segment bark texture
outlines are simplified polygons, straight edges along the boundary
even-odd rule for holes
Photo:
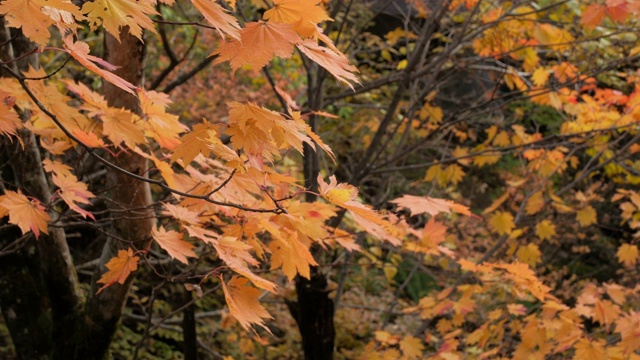
[[[77,277],[64,232],[61,228],[49,228],[49,235],[43,234],[37,241],[31,233],[22,236],[18,228],[10,226],[0,227],[0,249],[10,244],[16,251],[3,254],[0,260],[0,307],[12,335],[13,342],[20,357],[27,359],[65,358],[75,338],[54,330],[53,326],[74,329],[80,319],[82,298]],[[0,142],[0,177],[4,184],[13,184],[27,195],[34,197],[46,204],[51,198],[51,190],[41,163],[40,151],[35,136],[28,131],[20,131],[22,144],[15,140],[11,141],[5,138]],[[0,60],[9,60],[28,53],[33,47],[19,31],[6,28],[0,18],[0,43],[4,43],[11,37],[11,44],[0,48]],[[26,70],[34,58],[26,57],[21,61],[12,63],[14,70],[21,71]],[[54,219],[58,215],[51,211],[49,215]]]
[[[151,231],[155,223],[149,184],[131,178],[124,174],[110,170],[107,175],[107,185],[111,190],[111,209],[119,211],[118,216],[124,218],[113,223],[110,229],[110,233],[102,252],[99,265],[92,279],[92,286],[87,302],[85,316],[86,331],[85,341],[80,358],[87,358],[106,353],[119,322],[127,300],[129,290],[133,281],[133,276],[129,277],[124,285],[116,284],[95,295],[100,286],[96,281],[107,271],[105,264],[127,245],[138,249],[147,249],[151,241]],[[143,81],[144,57],[144,44],[125,30],[120,35],[120,41],[109,35],[105,35],[105,61],[121,67],[114,73],[133,84],[141,85]],[[135,112],[139,111],[138,99],[105,81],[103,87],[103,93],[110,106],[126,108]],[[147,160],[133,153],[124,152],[109,159],[125,170],[141,175],[147,174],[148,169]],[[123,244],[123,240],[131,243]]]

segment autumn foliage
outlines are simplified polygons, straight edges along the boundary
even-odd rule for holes
[[[243,358],[294,358],[301,354],[314,359],[302,322],[301,281],[330,280],[320,291],[336,309],[317,309],[340,324],[335,343],[335,358],[388,359],[484,359],[507,358],[640,359],[640,288],[638,284],[640,223],[640,77],[639,2],[634,0],[509,2],[497,1],[396,1],[407,11],[403,25],[376,35],[375,18],[387,8],[356,2],[305,0],[245,1],[97,0],[80,3],[64,0],[0,0],[0,24],[13,36],[0,44],[0,188],[0,261],[19,271],[29,255],[19,249],[29,243],[38,249],[39,260],[51,254],[50,268],[33,270],[50,277],[59,274],[80,299],[65,299],[71,309],[88,312],[103,299],[121,299],[111,305],[115,325],[125,304],[124,321],[103,337],[115,355],[172,357],[175,348],[161,355],[158,337],[188,343],[189,336],[204,356]],[[117,75],[128,63],[111,64],[101,54],[103,36],[124,44],[131,35],[147,48],[147,85]],[[141,208],[114,199],[113,173],[148,185],[149,199]],[[11,294],[7,290],[0,305],[17,353],[23,343],[13,324]],[[136,238],[116,230],[120,221],[152,220],[150,232]],[[167,336],[180,312],[192,318],[192,332]],[[115,87],[122,98],[134,99],[135,107],[116,106],[105,87]],[[26,170],[12,158],[24,153],[38,162]],[[81,333],[94,323],[82,324],[81,315],[64,324]],[[21,54],[13,50],[17,38],[33,43]],[[35,191],[30,179],[38,173],[46,192]],[[56,321],[56,308],[41,310]],[[126,167],[136,160],[150,167]],[[0,284],[12,289],[9,275]]]

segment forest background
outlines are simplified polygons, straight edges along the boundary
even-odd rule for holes
[[[376,1],[258,0],[247,1],[173,0],[1,0],[0,17],[0,353],[3,358],[41,359],[292,358],[321,359],[487,359],[510,358],[639,359],[640,341],[638,250],[640,215],[639,1],[628,0],[587,1],[399,0]]]

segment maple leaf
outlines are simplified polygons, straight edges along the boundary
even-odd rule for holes
[[[538,246],[535,244],[531,243],[526,246],[520,246],[516,254],[518,260],[529,265],[533,267],[542,261],[541,257],[541,253]]]
[[[130,34],[143,41],[142,33],[143,28],[157,34],[154,24],[148,15],[160,15],[155,9],[155,1],[147,0],[140,0],[136,1],[126,0],[94,0],[83,4],[82,8],[82,12],[86,14],[90,25],[93,31],[101,24],[107,32],[120,41],[120,29],[127,27]]]
[[[543,193],[541,192],[537,192],[530,196],[525,207],[525,210],[528,215],[533,215],[540,211],[543,207],[545,202],[544,203]]]
[[[13,109],[14,103],[15,105],[16,98],[10,94],[0,89],[0,135],[4,134],[8,136],[17,136],[17,130],[22,127],[22,123],[17,113]]]
[[[301,243],[296,232],[289,232],[286,236],[282,236],[269,244],[269,248],[272,252],[271,263],[271,269],[277,269],[281,267],[283,272],[289,280],[293,280],[297,274],[308,279],[310,278],[310,266],[318,266],[309,250],[309,246]]]
[[[331,176],[328,185],[319,173],[317,180],[320,188],[320,193],[322,197],[331,203],[347,209],[352,215],[354,219],[364,230],[380,239],[387,241],[394,245],[400,245],[401,241],[395,236],[398,232],[396,228],[388,221],[382,218],[380,214],[367,206],[356,201],[358,193],[358,189],[351,185],[344,183],[338,184],[335,176]]]
[[[510,234],[515,227],[513,215],[508,212],[496,212],[489,221],[489,224],[493,231],[501,235],[506,235]]]
[[[411,216],[426,213],[432,216],[439,214],[441,212],[447,213],[456,212],[464,215],[471,216],[471,213],[468,207],[455,203],[449,200],[439,199],[426,196],[403,195],[402,197],[389,201],[396,204],[400,207],[410,210]]]
[[[175,162],[182,159],[183,167],[187,167],[195,157],[201,154],[207,158],[210,154],[211,150],[207,139],[209,135],[209,131],[214,129],[212,124],[210,124],[204,117],[201,124],[194,125],[192,131],[184,135],[180,139],[180,144],[173,149],[173,153],[170,161]]]
[[[604,346],[604,341],[600,340],[591,341],[587,338],[583,338],[578,340],[574,347],[575,347],[575,354],[573,358],[575,360],[599,360],[607,358]]]
[[[637,262],[639,255],[639,251],[637,245],[626,244],[622,244],[619,248],[617,252],[617,257],[619,261],[627,267],[633,266]]]
[[[220,258],[233,270],[249,279],[254,285],[264,290],[275,293],[277,288],[276,284],[260,277],[254,274],[249,268],[247,264],[256,266],[260,263],[249,253],[250,246],[237,240],[236,238],[226,236],[218,240],[214,240],[212,243],[217,251]]]
[[[179,122],[179,117],[172,114],[166,113],[165,109],[171,102],[167,95],[153,91],[145,91],[138,88],[138,96],[140,100],[140,106],[145,118],[144,127],[146,136],[155,139],[159,145],[167,149],[171,150],[180,144],[179,135],[187,131],[188,127]]]
[[[400,348],[403,354],[405,359],[416,359],[422,357],[422,351],[424,350],[424,346],[421,340],[415,337],[409,335],[404,337],[400,342]]]
[[[597,214],[595,210],[592,206],[589,205],[584,208],[576,212],[576,219],[580,224],[582,226],[587,226],[593,224],[597,222]]]
[[[6,190],[4,195],[0,196],[0,207],[5,209],[9,216],[9,223],[17,225],[21,230],[23,235],[32,230],[36,238],[38,238],[41,230],[44,234],[48,234],[47,226],[47,222],[51,220],[45,209],[37,199],[30,200],[20,192],[15,192]]]
[[[133,149],[136,145],[146,143],[144,132],[141,126],[141,122],[139,117],[131,112],[123,108],[108,108],[106,113],[100,118],[103,122],[103,132],[115,146],[120,147],[123,142],[128,147]]]
[[[106,284],[97,291],[98,294],[108,287],[116,283],[123,284],[132,272],[136,271],[138,265],[139,257],[135,256],[131,248],[126,249],[128,250],[119,250],[117,256],[112,258],[105,266],[110,270],[103,274],[101,278],[96,283]]]
[[[263,18],[271,22],[292,24],[297,32],[304,37],[312,36],[315,32],[315,24],[331,19],[323,8],[320,6],[321,0],[274,0],[274,6],[265,12]]]
[[[359,72],[355,66],[349,64],[348,60],[344,54],[333,51],[335,50],[318,45],[316,41],[311,39],[307,39],[302,42],[297,44],[298,49],[313,61],[320,65],[340,81],[346,84],[352,89],[354,89],[352,83],[360,84],[355,74],[353,74]]]
[[[606,6],[599,4],[590,4],[584,11],[580,23],[587,29],[592,29],[599,25],[602,21],[606,14],[606,10],[607,10]]]
[[[264,328],[267,332],[271,333],[269,329],[265,326],[263,319],[271,319],[271,316],[259,302],[258,299],[261,295],[260,291],[248,285],[248,281],[246,278],[234,277],[226,284],[222,280],[222,285],[225,298],[227,304],[233,317],[239,322],[242,327],[246,330],[252,329],[251,325],[255,324]]]
[[[545,240],[549,240],[554,236],[556,235],[556,228],[555,224],[548,220],[543,220],[543,221],[536,225],[536,234],[540,239]]]
[[[227,161],[227,166],[234,168],[238,168],[242,166],[243,161],[234,150],[225,145],[221,140],[219,134],[214,130],[208,130],[207,145],[212,152],[218,157],[226,161]]]
[[[116,69],[116,67],[99,58],[89,55],[89,45],[81,41],[73,42],[72,36],[66,36],[64,39],[64,47],[68,53],[82,65],[91,71],[93,71],[107,81],[121,89],[135,96],[135,92],[133,91],[136,87],[127,81],[116,75],[110,72]],[[110,71],[105,71],[95,64],[97,63],[104,67]],[[94,3],[85,3],[86,6]],[[122,1],[129,1],[127,0],[119,0]]]
[[[167,214],[180,221],[181,222],[186,224],[199,226],[202,221],[199,217],[197,212],[190,210],[186,207],[174,205],[169,203],[166,203],[162,205],[164,209],[163,214]]]
[[[293,52],[294,44],[300,42],[300,37],[293,29],[291,25],[285,24],[258,22],[246,23],[245,27],[240,32],[240,40],[233,40],[218,47],[213,53],[220,56],[213,63],[218,64],[226,61],[230,61],[231,66],[234,71],[245,65],[250,65],[255,69],[260,69],[272,60],[274,56],[278,56],[282,58],[290,58]]]
[[[225,34],[237,40],[241,40],[239,29],[240,31],[240,26],[238,23],[236,18],[231,15],[215,1],[209,0],[192,0],[193,5],[198,9],[209,23],[214,27],[223,38]]]
[[[173,258],[187,265],[188,263],[187,257],[197,257],[197,254],[193,251],[194,245],[182,240],[183,235],[173,230],[166,231],[162,225],[157,229],[152,229],[152,236],[159,246],[166,251]]]
[[[90,212],[79,207],[78,204],[90,204],[89,199],[94,197],[95,195],[88,190],[88,185],[78,181],[77,177],[71,174],[67,175],[53,174],[52,179],[53,183],[60,188],[60,196],[70,208],[72,210],[77,212],[83,216],[83,218],[89,217],[95,220],[95,217]]]
[[[313,147],[313,142],[303,132],[305,126],[297,122],[287,120],[277,112],[266,109],[250,103],[246,104],[235,102],[229,102],[229,126],[226,133],[231,136],[231,141],[235,149],[243,149],[247,155],[254,164],[260,165],[262,158],[273,161],[274,156],[279,155],[278,148],[284,149],[292,147],[301,153],[303,152],[303,142]]]
[[[63,29],[74,28],[67,26],[68,22],[63,19],[61,15],[64,14],[67,19],[69,14],[72,23],[75,25],[74,17],[78,20],[83,20],[84,17],[76,5],[67,0],[7,0],[0,3],[0,15],[3,15],[9,27],[22,28],[22,32],[27,38],[41,46],[46,46],[50,37],[50,33],[48,29],[51,25],[56,24]]]

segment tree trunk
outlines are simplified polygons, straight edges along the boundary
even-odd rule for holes
[[[11,333],[19,357],[40,359],[55,358],[64,358],[74,339],[64,332],[53,330],[63,328],[74,329],[80,319],[82,299],[77,277],[70,254],[64,231],[59,228],[49,228],[49,235],[43,234],[37,241],[30,232],[23,237],[16,227],[6,227],[0,234],[0,248],[4,248],[7,244],[22,244],[15,252],[5,255],[0,262],[0,307]],[[20,131],[19,135],[24,144],[24,148],[16,141],[11,142],[6,138],[0,142],[0,159],[4,166],[0,173],[4,183],[14,185],[26,194],[46,203],[51,199],[52,194],[41,161],[40,151],[35,136],[27,131]],[[0,48],[0,58],[5,61],[28,53],[32,48],[32,44],[17,30],[4,28],[4,21],[0,18],[0,44],[12,37],[11,45]],[[33,58],[28,57],[17,63],[13,63],[15,70],[26,70]],[[56,217],[52,211],[51,216]]]
[[[96,281],[107,271],[105,264],[116,255],[119,250],[130,246],[136,249],[147,249],[151,240],[151,231],[155,223],[151,194],[149,184],[131,178],[119,172],[110,171],[107,175],[107,187],[111,189],[111,209],[118,210],[118,215],[125,218],[113,223],[101,256],[100,261],[92,280],[92,285],[87,302],[85,318],[86,326],[84,347],[77,358],[96,358],[107,351],[120,319],[127,300],[128,293],[134,277],[130,276],[124,284],[116,284],[95,295],[99,286]],[[144,44],[125,30],[120,33],[120,42],[109,34],[105,35],[105,61],[121,67],[114,73],[133,84],[142,85],[144,65]],[[140,111],[137,98],[104,81],[103,92],[110,106],[126,108],[135,112]],[[110,159],[122,168],[139,175],[145,175],[149,169],[147,160],[133,153],[123,153]],[[130,244],[123,244],[120,239],[130,241]],[[128,217],[137,218],[128,221]]]
[[[318,267],[311,267],[310,279],[306,279],[300,276],[296,277],[297,304],[290,307],[292,313],[298,325],[302,339],[305,359],[310,360],[329,360],[333,358],[335,338],[335,332],[333,319],[334,309],[333,300],[328,296],[330,292],[327,288],[326,274]],[[308,145],[304,143],[304,165],[305,187],[314,192],[318,191],[319,158],[317,152]],[[316,71],[311,71],[308,75],[308,96],[310,109],[320,109],[322,100],[322,76],[317,65],[312,64]],[[318,263],[322,264],[322,249],[314,245],[311,251]],[[309,125],[313,131],[317,132],[316,115],[310,115]],[[307,192],[305,196],[306,201],[311,202],[316,201],[316,195]]]

